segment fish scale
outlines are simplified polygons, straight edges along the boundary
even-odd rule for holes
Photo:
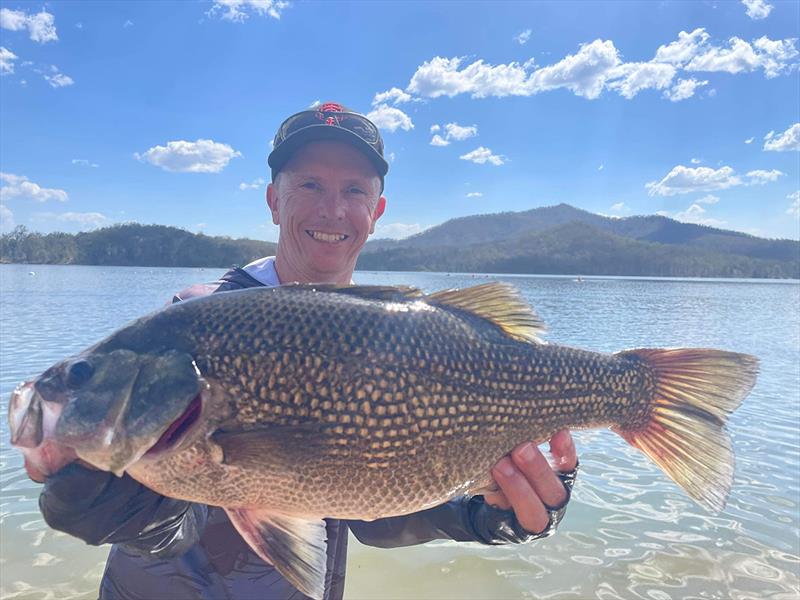
[[[415,512],[491,485],[491,466],[521,442],[546,440],[562,428],[609,427],[651,459],[708,510],[721,511],[733,480],[733,456],[724,421],[753,387],[759,365],[754,357],[715,349],[638,349],[605,354],[541,342],[543,324],[509,285],[492,283],[461,290],[447,290],[428,295],[407,287],[288,286],[224,292],[183,302],[133,322],[76,357],[63,361],[15,391],[8,406],[13,443],[24,452],[29,472],[48,475],[76,456],[100,469],[128,474],[163,495],[223,507],[244,539],[303,593],[321,599],[325,572],[325,518],[372,519]]]

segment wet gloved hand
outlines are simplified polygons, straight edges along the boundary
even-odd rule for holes
[[[47,479],[39,498],[40,509],[48,526],[79,538],[92,545],[119,543],[135,553],[163,557],[179,555],[197,541],[205,523],[207,510],[205,506],[161,496],[126,475],[118,477],[108,472],[89,469],[72,462]]]
[[[488,543],[518,543],[546,537],[553,534],[564,515],[577,472],[578,462],[574,444],[568,430],[561,430],[550,439],[550,450],[559,471],[553,471],[545,457],[534,443],[530,442],[518,445],[509,455],[499,461],[491,472],[500,490],[471,499],[468,509],[476,533]]]

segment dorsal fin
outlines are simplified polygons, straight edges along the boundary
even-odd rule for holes
[[[294,283],[282,286],[281,289],[292,289],[317,291],[323,293],[336,293],[359,297],[366,299],[397,302],[418,300],[423,297],[423,292],[417,288],[410,286],[350,285],[328,284],[300,284]]]
[[[426,302],[446,308],[453,308],[473,314],[492,322],[510,337],[526,342],[543,343],[540,337],[546,330],[544,323],[533,310],[521,297],[516,288],[508,284],[499,282],[491,282],[485,284],[458,290],[445,290],[433,293],[423,298]]]

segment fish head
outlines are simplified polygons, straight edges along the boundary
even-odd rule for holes
[[[150,451],[155,453],[176,447],[199,419],[203,394],[207,387],[191,355],[177,350],[167,350],[155,353],[144,353],[123,349],[92,350],[54,365],[36,379],[17,386],[9,403],[9,421],[13,445],[23,451],[29,472],[47,476],[76,457],[99,469],[121,475],[128,467]]]

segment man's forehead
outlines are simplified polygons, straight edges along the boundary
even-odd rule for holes
[[[295,173],[320,174],[325,170],[333,168],[345,174],[367,178],[378,177],[377,171],[368,159],[359,151],[348,144],[337,142],[326,141],[307,144],[298,150],[287,163],[283,170]]]

